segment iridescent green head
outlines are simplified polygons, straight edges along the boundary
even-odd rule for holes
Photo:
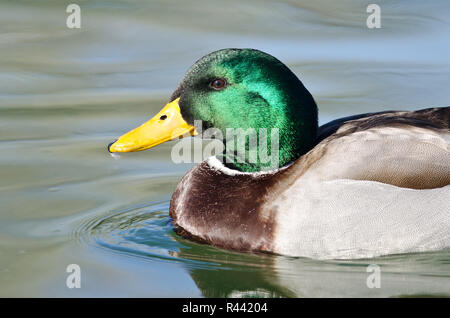
[[[297,77],[281,62],[269,54],[253,49],[224,49],[207,55],[196,62],[187,73],[172,96],[171,101],[156,115],[146,123],[122,136],[107,148],[112,152],[125,152],[145,150],[182,135],[198,133],[196,123],[201,122],[201,129],[214,128],[222,132],[221,138],[225,138],[223,155],[224,164],[231,168],[246,172],[266,170],[285,165],[295,160],[312,148],[316,139],[317,125],[317,107],[312,97]],[[230,139],[229,131],[234,129]]]
[[[317,107],[311,95],[292,71],[276,58],[266,53],[253,49],[223,49],[206,55],[196,62],[188,71],[172,96],[171,100],[179,99],[181,113],[186,122],[193,125],[195,120],[201,120],[203,124],[203,129],[213,127],[224,131],[228,128],[241,128],[245,131],[249,128],[254,128],[257,132],[266,127],[270,141],[270,128],[278,128],[279,136],[279,165],[283,166],[296,159],[311,149],[315,141],[317,128]],[[266,166],[258,157],[257,162],[240,162],[234,159],[224,163],[232,168],[247,172],[263,170]],[[245,143],[247,149],[251,148],[249,137]],[[271,153],[270,142],[267,151]]]

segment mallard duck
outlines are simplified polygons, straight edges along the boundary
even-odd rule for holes
[[[356,115],[339,119],[318,127],[318,108],[312,96],[293,72],[275,57],[255,49],[223,49],[204,56],[189,69],[167,104],[157,115],[139,127],[127,133],[108,146],[109,152],[127,152],[144,150],[181,136],[195,136],[200,129],[215,128],[224,131],[228,128],[244,131],[250,128],[277,130],[271,141],[278,140],[277,149],[270,148],[269,143],[251,143],[249,138],[243,135],[245,150],[258,149],[256,160],[226,149],[237,143],[226,144],[223,153],[207,159],[190,170],[178,184],[170,202],[170,213],[176,233],[189,239],[227,249],[317,258],[364,258],[390,254],[429,251],[449,248],[450,241],[450,107],[424,109],[416,111],[389,111]],[[277,167],[270,166],[262,158],[261,151],[276,155]],[[193,125],[196,120],[202,121],[200,126]]]

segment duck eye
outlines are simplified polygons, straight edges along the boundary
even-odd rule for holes
[[[226,83],[227,82],[223,79],[214,79],[211,83],[210,85],[213,89],[218,90],[223,89],[225,87]]]

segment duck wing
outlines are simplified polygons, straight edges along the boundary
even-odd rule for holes
[[[387,112],[354,116],[340,119],[323,126],[321,131],[323,139],[310,151],[277,175],[277,181],[264,198],[264,203],[260,208],[260,215],[271,216],[274,230],[272,250],[279,254],[320,258],[363,258],[383,255],[441,250],[450,247],[450,131],[449,127],[450,107],[408,112]]]
[[[332,121],[319,127],[316,143],[318,143],[333,134],[343,125],[352,121],[360,119],[367,119],[372,125],[377,123],[386,125],[389,122],[395,121],[405,123],[409,122],[410,125],[418,125],[436,127],[444,129],[450,129],[450,107],[441,107],[439,108],[430,108],[411,112],[399,111],[386,111],[354,115],[340,118]]]
[[[315,168],[311,166],[307,171],[321,175],[321,179],[339,179],[370,180],[413,189],[425,189],[441,187],[450,184],[450,106],[441,108],[432,108],[409,112],[403,111],[394,111],[359,115],[342,118],[331,122],[319,128],[318,143],[315,148],[305,155],[310,162],[312,157]],[[302,158],[297,162],[301,164]]]

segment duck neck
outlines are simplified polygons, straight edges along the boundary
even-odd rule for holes
[[[288,108],[284,114],[283,118],[267,125],[262,125],[255,129],[251,128],[247,129],[232,129],[233,134],[230,136],[227,129],[225,146],[224,150],[220,158],[226,167],[244,172],[254,172],[272,170],[282,167],[296,160],[306,153],[314,147],[318,129],[317,118],[317,107],[311,96],[307,105],[296,107]]]
[[[289,134],[285,134],[274,128],[267,132],[263,131],[249,136],[247,133],[244,137],[237,136],[237,140],[231,143],[227,142],[224,150],[220,157],[226,167],[243,172],[254,172],[272,170],[282,167],[298,159],[313,147],[312,142],[313,138],[305,140],[304,136],[293,136]],[[244,147],[239,146],[243,144],[239,142],[240,137],[248,139]]]

